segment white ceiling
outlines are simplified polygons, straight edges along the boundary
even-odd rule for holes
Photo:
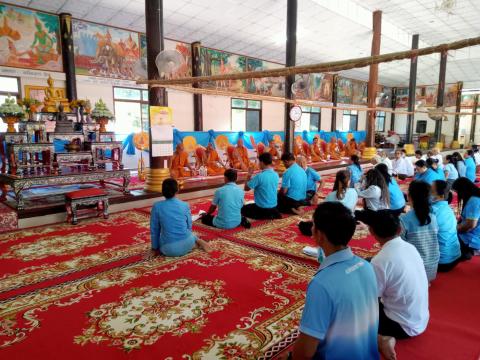
[[[457,0],[451,14],[435,8],[445,0],[299,0],[297,38],[297,65],[365,56],[370,54],[372,10],[383,10],[381,53],[405,50],[411,47],[411,34],[420,33],[420,47],[478,36],[480,32],[480,0]],[[165,17],[164,21],[165,37],[188,42],[201,41],[203,45],[282,63],[285,59],[286,0],[164,0]],[[56,13],[69,11],[74,17],[138,31],[145,32],[144,0],[8,0],[12,3]],[[447,82],[465,81],[464,88],[480,88],[480,45],[463,50],[451,52],[447,64]],[[387,85],[408,85],[409,61],[398,61],[380,65],[380,83]],[[418,84],[432,84],[438,82],[439,54],[420,58],[418,66]],[[368,68],[345,71],[341,74],[360,79],[368,79]]]

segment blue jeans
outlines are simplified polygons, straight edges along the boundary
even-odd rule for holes
[[[160,250],[162,254],[168,257],[178,257],[183,256],[190,252],[195,245],[197,238],[196,234],[191,233],[186,239],[181,240],[161,245]]]

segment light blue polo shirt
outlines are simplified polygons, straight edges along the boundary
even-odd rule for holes
[[[213,221],[214,227],[225,229],[231,229],[237,227],[241,222],[241,209],[244,203],[244,191],[237,186],[234,182],[230,182],[215,191],[214,197],[212,201],[212,204],[218,207],[218,211],[217,216],[214,217]]]
[[[452,180],[450,181],[456,180],[459,176],[458,172],[454,165],[451,163],[447,163],[444,168],[444,172],[448,172],[448,176],[447,180]]]
[[[468,158],[464,160],[466,168],[465,178],[466,176],[470,181],[474,182],[476,178],[476,165],[473,158],[471,157]]]
[[[403,208],[405,205],[405,197],[401,189],[398,184],[394,178],[391,178],[391,180],[388,186],[390,198],[390,209],[393,210],[397,210]]]
[[[344,198],[340,200],[338,199],[337,198],[337,191],[333,191],[326,196],[325,202],[338,202],[342,203],[342,204],[353,212],[354,212],[358,201],[358,194],[356,190],[352,188],[348,188],[345,193]]]
[[[359,183],[363,175],[363,172],[361,168],[354,164],[352,164],[347,167],[350,173],[350,181],[352,185]]]
[[[415,180],[422,181],[423,181],[431,185],[434,181],[439,180],[445,180],[444,174],[440,171],[436,171],[428,167],[427,171],[422,174],[418,173],[415,176]]]
[[[254,200],[256,205],[261,208],[271,209],[277,207],[277,194],[279,181],[279,177],[273,168],[267,168],[255,176],[247,183],[248,187],[254,191]]]
[[[352,249],[348,248],[337,252],[325,258],[308,286],[305,304],[300,325],[300,332],[320,340],[314,359],[342,360],[347,359],[366,360],[379,359],[377,340],[378,322],[378,298],[377,283],[374,271],[370,264],[352,253]]]
[[[297,164],[295,163],[288,168],[285,172],[282,177],[282,188],[288,188],[286,196],[294,200],[299,201],[306,199],[307,183],[307,176],[305,170]]]
[[[467,219],[473,220],[477,220],[477,226],[473,229],[467,232],[463,233],[458,233],[458,235],[463,242],[471,248],[475,249],[480,250],[480,197],[472,196],[467,202],[462,211],[462,223]]]
[[[440,253],[439,264],[445,264],[453,262],[461,256],[460,246],[457,235],[457,223],[454,212],[447,202],[442,200],[432,203],[432,211],[435,215],[437,219],[438,231],[437,237],[439,244],[439,249]]]
[[[316,191],[317,190],[316,183],[321,180],[321,178],[320,174],[312,168],[308,166],[305,170],[305,171],[307,175],[307,191]]]

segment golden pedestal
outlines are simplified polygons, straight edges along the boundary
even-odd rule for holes
[[[363,151],[362,155],[362,159],[369,160],[373,158],[377,153],[377,149],[374,147],[366,147]]]
[[[3,117],[3,121],[6,125],[7,123],[7,132],[10,133],[15,133],[16,131],[14,125],[14,124],[19,122],[19,117],[17,116],[8,116],[8,115]]]
[[[68,113],[72,112],[71,111],[69,104],[68,99],[61,99],[51,100],[51,101],[46,99],[45,101],[44,99],[44,105],[42,109],[43,112],[48,112],[53,113],[58,112],[58,105],[63,105],[63,112]]]
[[[435,144],[435,148],[439,150],[440,151],[442,150],[444,145],[443,142],[438,142]]]
[[[415,153],[415,149],[414,144],[406,144],[405,143],[404,148],[406,152],[406,155],[411,156],[413,156]]]
[[[146,168],[147,174],[145,186],[145,190],[150,191],[157,192],[161,192],[162,188],[163,181],[171,177],[169,168]]]
[[[452,150],[453,149],[460,149],[460,145],[458,141],[459,140],[453,140],[450,146]]]

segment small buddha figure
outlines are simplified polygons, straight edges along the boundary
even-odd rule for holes
[[[73,130],[73,122],[67,118],[66,114],[65,114],[63,105],[61,103],[58,107],[58,111],[56,115],[55,132],[56,133],[71,133]]]
[[[60,91],[54,88],[54,80],[50,75],[47,81],[48,87],[44,90],[45,94],[43,112],[57,112],[57,105],[60,104],[63,106],[65,112],[70,112],[69,103],[68,99],[62,97]]]

